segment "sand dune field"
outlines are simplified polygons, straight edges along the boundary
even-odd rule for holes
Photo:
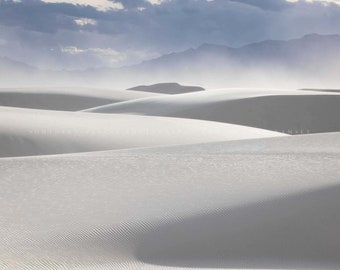
[[[340,269],[340,229],[340,97],[339,93],[295,90],[241,90],[233,89],[211,90],[182,94],[162,95],[125,90],[115,91],[106,90],[95,92],[79,89],[66,93],[60,90],[17,90],[1,90],[0,127],[0,269],[13,270],[51,269],[60,270],[165,269],[169,270],[194,269]],[[294,134],[303,129],[307,134]]]

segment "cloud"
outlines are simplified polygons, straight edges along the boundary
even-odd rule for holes
[[[74,1],[58,0],[22,0],[21,2],[9,0],[0,0],[0,56],[5,56],[41,67],[62,68],[85,68],[93,66],[105,66],[130,65],[160,55],[199,46],[204,43],[211,43],[238,46],[267,39],[287,39],[300,37],[310,33],[331,34],[340,33],[340,6],[335,4],[340,1],[322,0],[302,0],[293,2],[292,0],[213,0],[118,0],[114,1],[104,0],[78,0]]]
[[[165,2],[170,1],[172,0],[145,0],[148,2],[153,5],[160,5]]]
[[[295,3],[299,2],[316,3],[329,4],[333,4],[340,5],[340,0],[287,0],[285,1]]]
[[[91,25],[95,25],[93,26],[97,25],[97,21],[93,19],[87,18],[78,18],[74,20],[77,25],[82,26]]]
[[[87,6],[91,6],[95,8],[100,11],[116,10],[120,10],[125,8],[121,2],[117,2],[106,0],[42,0],[42,2],[49,3],[66,3],[76,5]]]

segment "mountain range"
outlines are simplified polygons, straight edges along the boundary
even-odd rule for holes
[[[330,35],[310,34],[298,39],[294,39],[286,41],[270,40],[254,43],[238,48],[234,48],[222,45],[206,44],[180,52],[168,54],[155,59],[143,62],[137,65],[118,68],[109,68],[91,69],[83,71],[43,71],[22,63],[16,62],[6,58],[0,59],[0,68],[3,84],[16,85],[23,83],[27,84],[70,85],[90,85],[114,87],[129,87],[141,84],[150,84],[168,81],[175,81],[185,84],[193,84],[205,87],[258,87],[278,85],[282,86],[321,87],[337,87],[340,82],[338,75],[340,68],[340,35]]]

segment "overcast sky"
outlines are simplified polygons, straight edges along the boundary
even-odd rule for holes
[[[309,33],[330,34],[340,34],[340,0],[202,0],[43,0],[0,0],[0,55],[43,68],[64,69],[75,69],[104,66],[113,67],[137,63],[164,54],[199,46],[204,43],[212,43],[238,46],[267,39],[287,39],[299,37]]]

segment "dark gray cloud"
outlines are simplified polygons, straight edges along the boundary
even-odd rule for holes
[[[45,68],[78,68],[103,65],[118,66],[124,64],[131,64],[166,53],[183,50],[192,47],[196,47],[204,43],[213,43],[237,46],[266,39],[286,39],[298,37],[310,33],[340,33],[340,7],[336,5],[326,5],[322,3],[301,1],[294,3],[283,0],[168,0],[158,5],[146,0],[120,0],[125,9],[119,9],[102,11],[92,6],[75,5],[68,3],[48,3],[38,0],[24,0],[20,1],[0,0],[0,56],[7,56],[16,60],[23,61]]]
[[[7,1],[2,0],[0,3],[0,23],[9,26],[19,26],[25,29],[41,32],[53,33],[60,29],[64,29],[77,30],[74,23],[74,18],[81,17],[100,19],[103,17],[103,13],[90,6],[80,6],[64,3],[47,3],[37,0],[25,0],[21,2],[11,1],[7,0]]]

